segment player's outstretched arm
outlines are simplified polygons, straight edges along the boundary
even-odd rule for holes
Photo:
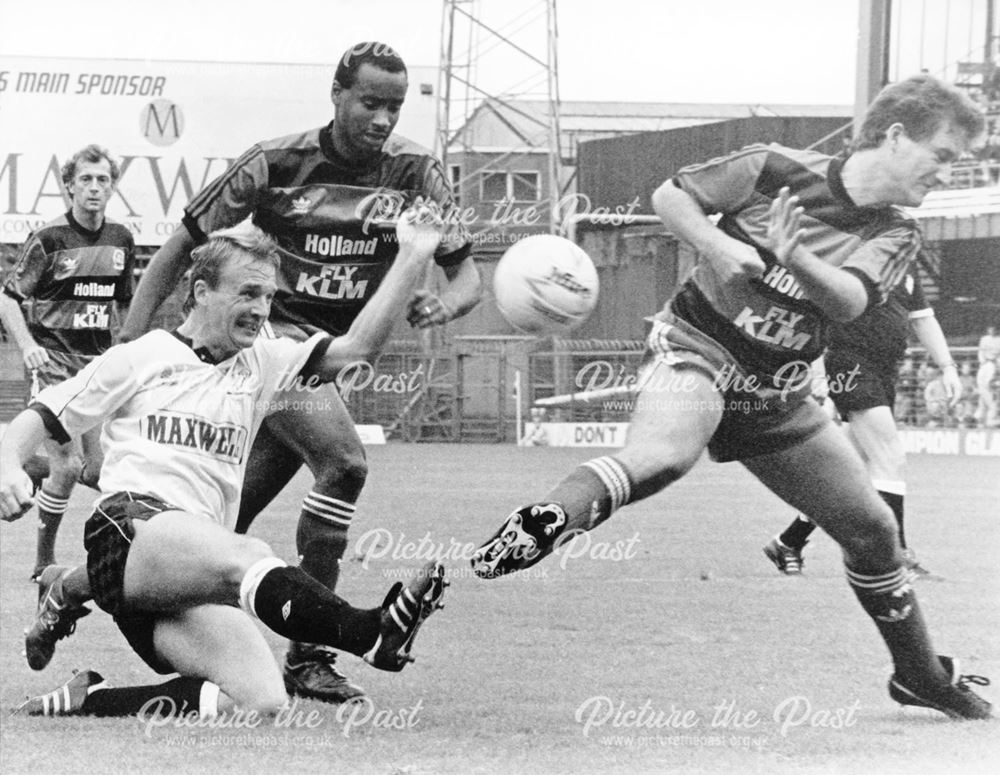
[[[710,221],[693,197],[675,185],[672,180],[667,180],[652,195],[653,209],[671,232],[689,244],[712,265],[722,282],[740,279],[762,277],[765,266],[756,249],[725,234]]]
[[[397,227],[399,251],[395,260],[375,294],[356,317],[347,333],[332,340],[317,371],[321,381],[332,381],[343,367],[361,360],[371,360],[379,353],[390,336],[400,310],[404,309],[408,299],[422,279],[440,241],[443,227],[440,209],[435,203],[418,200],[416,204],[401,215]]]
[[[175,231],[153,256],[144,272],[129,306],[128,313],[119,335],[119,341],[126,342],[137,338],[148,331],[153,317],[163,302],[179,284],[185,272],[190,265],[190,254],[196,243],[186,228],[182,226]]]
[[[6,521],[13,521],[22,516],[33,504],[32,494],[33,486],[30,479],[23,469],[23,465],[48,436],[42,419],[35,411],[25,410],[16,416],[10,424],[0,443],[0,518]]]

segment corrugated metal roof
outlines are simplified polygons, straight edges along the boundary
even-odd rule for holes
[[[908,208],[906,212],[920,221],[925,237],[931,241],[963,239],[976,239],[1000,236],[1000,187],[935,191],[928,194],[920,208]]]
[[[560,105],[560,129],[563,135],[592,133],[596,136],[673,129],[729,119],[756,116],[851,116],[852,106],[833,105],[633,102],[611,101],[562,101]],[[487,127],[491,123],[498,123],[507,131],[532,144],[543,144],[549,103],[543,100],[505,100],[488,99],[479,105],[465,126],[457,131],[453,142],[476,147],[488,137],[492,139],[487,144],[496,146],[497,126]]]
[[[670,117],[674,118],[691,117],[708,117],[722,119],[760,115],[817,116],[839,116],[852,113],[853,109],[850,105],[828,105],[724,103],[627,102],[621,101],[561,101],[560,106],[560,120],[564,117]],[[512,108],[540,116],[547,115],[548,102],[543,100],[510,100],[503,102],[491,99],[486,101],[495,109],[510,113]]]

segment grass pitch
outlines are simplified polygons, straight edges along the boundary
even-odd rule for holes
[[[889,655],[845,583],[837,548],[819,533],[807,550],[804,578],[780,577],[760,549],[793,515],[738,465],[700,464],[687,478],[655,497],[627,508],[562,556],[551,557],[529,572],[487,582],[472,577],[467,557],[511,509],[540,496],[591,451],[500,446],[394,444],[370,449],[371,474],[357,515],[339,592],[358,605],[378,605],[390,584],[434,554],[443,557],[452,578],[445,609],[427,622],[416,643],[417,662],[400,674],[381,673],[346,655],[341,666],[370,692],[371,704],[339,710],[316,702],[299,702],[279,725],[148,726],[131,719],[34,719],[6,715],[26,695],[56,688],[76,668],[95,668],[116,685],[162,681],[142,664],[101,611],[83,620],[44,673],[31,673],[21,655],[21,631],[32,615],[36,589],[26,581],[33,559],[33,519],[3,526],[0,536],[0,771],[14,773],[336,772],[423,775],[433,773],[991,773],[1000,771],[1000,722],[954,723],[939,714],[898,708],[886,695]],[[918,592],[938,649],[961,659],[964,671],[1000,678],[1000,460],[913,455],[909,463],[908,535],[922,562],[946,580],[919,582]],[[293,559],[296,514],[310,479],[301,474],[253,528],[286,559]],[[78,489],[60,537],[59,560],[82,559],[81,528],[92,494]],[[277,658],[282,656],[282,639],[269,636]],[[993,702],[1000,700],[996,686],[981,690]]]

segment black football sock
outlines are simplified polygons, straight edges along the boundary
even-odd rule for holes
[[[887,503],[892,511],[898,526],[898,532],[901,546],[905,549],[907,546],[905,538],[904,521],[904,495],[900,493],[884,491],[880,489],[878,493],[883,500]]]
[[[381,609],[358,609],[351,606],[298,567],[289,567],[275,557],[256,562],[247,572],[240,587],[240,607],[257,618],[275,632],[291,640],[328,645],[360,656],[366,653],[374,644],[379,634]]]
[[[632,501],[633,482],[626,468],[612,455],[590,460],[578,466],[544,498],[542,502],[557,502],[563,506],[567,519],[567,524],[564,533],[589,531],[605,520],[618,509]]]
[[[101,688],[92,690],[85,700],[80,711],[81,715],[108,717],[121,717],[142,713],[144,717],[177,717],[197,713],[204,718],[216,716],[219,692],[216,686],[205,680],[187,677],[179,677],[161,684],[112,688]]]
[[[792,523],[779,535],[779,540],[788,548],[799,550],[803,549],[816,526],[813,522],[803,515],[798,515]]]
[[[924,686],[947,683],[949,678],[945,673],[931,644],[929,635],[910,581],[909,572],[902,566],[888,573],[877,575],[863,574],[847,569],[848,580],[861,605],[873,620],[888,648],[894,663],[896,676],[911,686]]]
[[[315,579],[332,591],[336,588],[339,577],[340,563],[348,544],[348,531],[356,507],[351,503],[312,491],[304,498],[296,535],[297,552],[301,558],[300,567]]]

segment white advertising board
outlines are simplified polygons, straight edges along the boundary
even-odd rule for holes
[[[254,142],[307,130],[328,123],[334,115],[329,93],[336,64],[321,65],[14,57],[0,56],[0,243],[21,244],[33,229],[69,209],[58,170],[70,154],[91,142],[107,147],[123,167],[118,191],[109,205],[108,216],[130,227],[138,245],[161,245],[179,224],[185,203]],[[436,89],[436,67],[409,68],[409,93],[396,131],[429,148],[433,144],[436,108],[434,93],[424,94],[427,84]]]
[[[899,431],[907,454],[930,454],[987,457],[1000,457],[1000,432],[995,430],[919,429],[904,428]],[[579,447],[623,447],[627,440],[629,423],[526,423],[520,445],[525,446]]]

